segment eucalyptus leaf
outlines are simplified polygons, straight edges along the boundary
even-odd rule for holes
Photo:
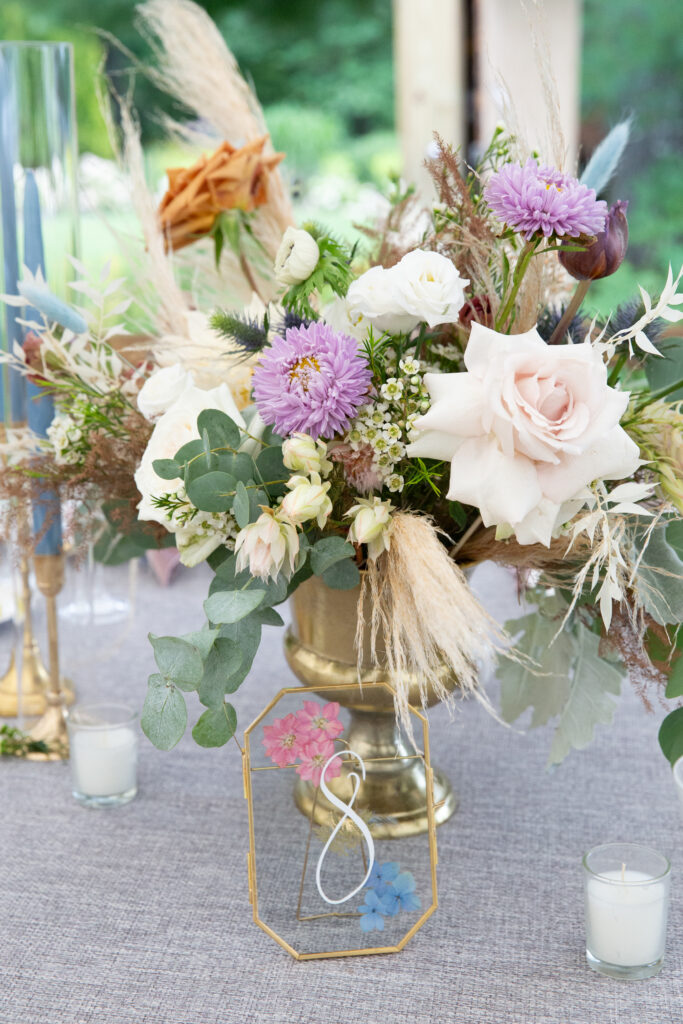
[[[315,575],[322,575],[329,567],[342,560],[354,556],[354,547],[340,536],[330,536],[322,539],[313,545],[310,552],[311,567]]]
[[[226,447],[235,448],[239,446],[241,436],[239,426],[225,413],[215,409],[205,409],[199,414],[197,423],[200,435],[206,434],[212,448]]]
[[[615,704],[612,695],[619,695],[622,676],[618,669],[601,657],[599,652],[600,638],[580,623],[577,627],[577,654],[574,664],[571,688],[567,702],[560,716],[551,747],[548,764],[553,765],[561,763],[572,748],[582,750],[592,741],[596,724],[609,724],[613,719]]]
[[[263,625],[276,626],[284,626],[284,619],[271,607],[267,607],[262,609],[257,609],[253,614],[256,619]]]
[[[236,623],[221,625],[220,636],[233,640],[237,643],[242,653],[242,662],[239,669],[230,680],[231,686],[235,691],[247,676],[251,668],[260,644],[262,633],[262,627],[256,616],[256,612]]]
[[[660,625],[675,624],[683,621],[683,562],[669,542],[665,525],[659,525],[653,530],[639,566],[637,575],[638,591],[645,609]]]
[[[238,481],[235,488],[235,494],[232,509],[237,524],[240,529],[246,527],[250,519],[250,507],[249,496],[246,487],[242,481]]]
[[[185,640],[177,637],[167,636],[163,637],[155,636],[150,633],[149,638],[153,648],[155,660],[161,673],[165,678],[170,679],[183,690],[190,691],[196,688],[202,676],[203,668],[202,656],[197,648]]]
[[[679,758],[683,756],[683,708],[678,708],[665,717],[661,725],[658,736],[660,746],[665,756],[673,766]]]
[[[233,737],[237,724],[237,717],[234,707],[225,701],[218,709],[209,708],[202,714],[192,730],[192,736],[199,745],[208,748],[224,746]]]
[[[246,616],[262,603],[265,595],[265,589],[250,589],[237,591],[223,591],[212,594],[204,603],[204,608],[207,618],[211,622],[219,624],[230,624],[238,621]]]
[[[659,339],[656,346],[660,354],[659,356],[649,356],[645,362],[645,369],[648,381],[652,390],[657,391],[683,378],[683,340],[679,337]],[[683,386],[667,396],[667,402],[673,402],[683,400]]]
[[[219,632],[218,629],[212,629],[205,626],[203,629],[183,635],[181,639],[197,648],[201,655],[202,659],[206,659]]]
[[[242,664],[243,656],[239,644],[234,640],[220,636],[215,642],[207,657],[203,675],[198,689],[199,701],[207,707],[221,707],[226,693],[233,692],[240,685],[231,686],[231,679],[238,671]]]
[[[201,439],[195,439],[182,446],[175,455],[174,459],[179,465],[184,466],[191,460],[204,454],[204,447]]]
[[[665,694],[667,698],[674,698],[683,697],[683,655],[679,654],[673,662],[667,683]]]
[[[148,690],[141,716],[141,728],[150,741],[160,750],[169,750],[177,744],[184,733],[187,722],[187,710],[184,697],[176,686],[159,674],[153,674],[148,680]]]
[[[341,590],[352,589],[360,584],[360,574],[356,563],[351,559],[345,559],[332,565],[322,573],[321,578],[328,587]]]
[[[260,479],[256,479],[266,491],[271,498],[280,496],[286,489],[285,484],[291,475],[284,465],[281,447],[270,447],[262,450],[256,459],[256,465]]]
[[[205,474],[186,484],[188,498],[201,510],[211,512],[224,512],[229,510],[233,504],[236,481],[233,476],[219,471],[213,471]]]
[[[249,489],[248,493],[249,497],[249,521],[253,522],[260,516],[262,511],[261,506],[265,506],[269,505],[269,497],[265,490],[259,487],[254,487]]]
[[[164,480],[174,480],[182,476],[182,467],[178,462],[173,459],[158,459],[153,461],[152,465],[155,473]]]

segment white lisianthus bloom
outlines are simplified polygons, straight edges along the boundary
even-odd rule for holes
[[[195,385],[193,374],[183,368],[179,362],[157,370],[146,380],[138,395],[137,400],[138,407],[143,416],[150,421],[154,421],[171,407],[187,388]]]
[[[293,522],[299,524],[315,519],[318,525],[322,529],[332,511],[332,503],[327,493],[331,487],[329,482],[322,483],[319,473],[310,473],[310,478],[298,475],[291,478],[287,483],[290,492],[284,496],[281,503],[282,512]]]
[[[296,432],[284,441],[282,447],[283,460],[285,467],[293,471],[307,474],[318,473],[325,477],[332,468],[332,463],[326,458],[327,452],[327,444],[320,439],[316,440],[306,433]]]
[[[157,421],[134,478],[137,487],[142,497],[138,505],[138,519],[158,522],[168,529],[174,529],[164,510],[155,507],[152,498],[177,491],[182,485],[182,480],[164,480],[155,473],[152,463],[159,459],[172,459],[180,448],[188,442],[200,438],[197,423],[198,416],[204,409],[217,409],[225,413],[240,427],[244,427],[244,421],[235,404],[228,386],[224,383],[213,389],[205,390],[189,386],[176,401]]]
[[[347,298],[337,296],[321,309],[321,318],[335,330],[362,342],[367,336],[371,323],[363,314],[357,311],[352,311]]]
[[[374,560],[390,547],[391,515],[394,507],[390,501],[383,501],[377,496],[367,499],[359,499],[358,503],[348,510],[346,516],[352,519],[348,535],[349,542],[367,545],[369,557]]]
[[[285,571],[289,576],[294,572],[299,548],[299,540],[296,526],[283,515],[269,508],[265,508],[263,512],[255,522],[249,524],[238,533],[235,545],[237,572],[242,571],[248,567],[252,575],[266,581],[271,578],[275,579],[283,569],[286,559],[288,564]]]
[[[420,321],[419,315],[406,311],[401,302],[397,286],[398,282],[393,270],[377,266],[371,268],[350,284],[346,298],[348,314],[351,318],[360,317],[367,321],[378,331],[393,334],[410,333]]]
[[[309,232],[289,226],[284,234],[276,255],[274,267],[276,280],[282,285],[289,286],[297,284],[309,277],[317,265],[320,255],[318,244]]]
[[[607,370],[598,351],[589,344],[547,346],[535,329],[519,335],[502,335],[474,322],[464,359],[468,372],[424,375],[433,405],[414,425],[422,434],[408,446],[408,455],[451,461],[450,486],[447,497],[478,508],[485,526],[510,524],[519,542],[548,544],[561,525],[567,522],[571,503],[589,482],[630,477],[640,464],[638,447],[618,424],[628,404],[629,395],[607,386]]]
[[[462,278],[454,264],[447,258],[439,253],[417,249],[406,254],[390,272],[395,277],[395,285],[400,305],[407,313],[416,316],[420,322],[425,322],[431,327],[457,321],[461,309],[465,302],[465,287],[469,285],[469,280]]]

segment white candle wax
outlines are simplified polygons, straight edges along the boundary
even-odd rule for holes
[[[114,726],[95,730],[81,729],[72,731],[70,753],[73,783],[76,792],[92,797],[114,796],[136,789],[137,736],[133,729],[123,726]]]
[[[594,957],[606,963],[624,967],[645,965],[657,962],[664,955],[668,904],[666,883],[651,881],[652,876],[640,871],[627,869],[606,871],[588,880],[586,891],[587,947]],[[651,882],[647,885],[619,884],[623,882]]]

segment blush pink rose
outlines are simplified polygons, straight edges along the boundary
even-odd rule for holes
[[[606,366],[597,350],[589,344],[547,346],[535,329],[519,335],[502,335],[474,322],[464,359],[468,372],[424,375],[432,402],[431,409],[414,424],[422,435],[407,448],[409,456],[448,460],[452,463],[448,498],[479,508],[485,526],[510,525],[520,543],[550,543],[553,534],[576,509],[576,497],[586,485],[597,479],[620,479],[631,476],[639,464],[639,449],[618,423],[628,404],[629,394],[608,387]]]

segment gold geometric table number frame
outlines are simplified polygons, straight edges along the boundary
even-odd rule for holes
[[[270,763],[262,748],[269,721],[281,733],[308,708],[336,708],[338,716],[346,713],[335,703],[335,692],[349,691],[346,684],[283,688],[246,730],[242,752],[244,785],[249,827],[248,874],[249,896],[255,923],[297,960],[380,954],[399,952],[437,908],[437,851],[427,718],[412,707],[410,711],[416,746],[423,748],[401,758],[418,758],[424,763],[428,825],[426,834],[399,839],[373,838],[373,825],[381,822],[363,802],[363,783],[369,758],[363,759],[348,748],[343,733],[334,739],[334,753],[324,765],[310,820],[294,804],[293,788],[311,748],[290,764]],[[318,795],[329,811],[329,823],[319,824],[321,808],[313,821]],[[384,682],[364,683],[363,692],[391,688]],[[339,777],[327,780],[326,771]],[[341,729],[341,716],[335,726]],[[377,757],[376,761],[395,760]]]

